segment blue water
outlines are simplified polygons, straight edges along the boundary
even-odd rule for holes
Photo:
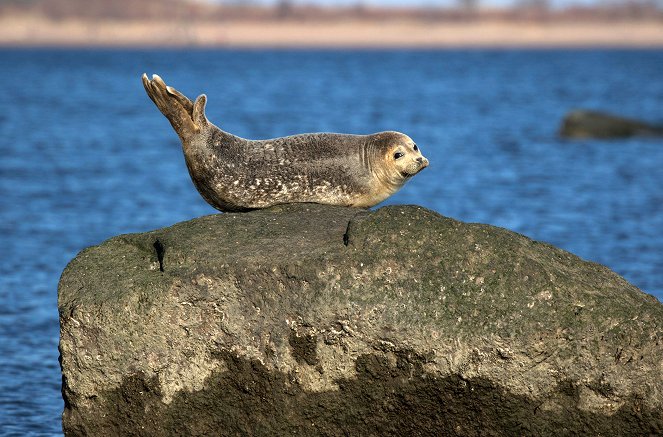
[[[587,259],[605,264],[642,289],[663,299],[663,140],[563,141],[555,135],[565,111],[577,107],[602,109],[663,124],[663,51],[301,51],[173,51],[1,50],[0,57],[0,246],[3,252],[0,275],[0,435],[59,435],[61,409],[56,292],[60,272],[79,250],[121,233],[146,231],[214,212],[197,194],[188,177],[176,134],[143,92],[139,74],[158,72],[167,82],[190,96],[208,93],[208,118],[229,131],[248,138],[264,138],[314,131],[365,133],[391,129],[406,132],[417,142],[432,164],[386,203],[416,203],[463,221],[492,223],[556,245]]]

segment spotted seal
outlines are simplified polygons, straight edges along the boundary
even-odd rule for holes
[[[206,95],[200,95],[194,102],[164,82],[157,74],[150,79],[143,73],[142,80],[148,95],[170,122],[180,138],[189,173],[198,191],[209,204],[221,211],[233,212],[264,208],[279,204],[305,202],[368,208],[381,202],[397,191],[412,177],[428,165],[428,160],[423,157],[418,147],[407,135],[392,131],[381,132],[369,135],[358,135],[331,133],[310,133],[265,140],[247,140],[223,131],[209,121],[205,115]]]

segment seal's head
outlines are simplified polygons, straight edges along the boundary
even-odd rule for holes
[[[420,149],[409,136],[398,132],[383,132],[375,135],[375,141],[376,151],[380,156],[380,160],[383,164],[381,167],[381,174],[377,176],[386,184],[391,186],[396,189],[400,188],[408,179],[416,174],[424,168],[428,166],[429,162],[421,153]]]

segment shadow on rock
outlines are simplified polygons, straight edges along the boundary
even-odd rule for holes
[[[405,351],[394,364],[383,355],[362,355],[356,361],[356,378],[337,381],[339,390],[314,393],[308,393],[292,382],[289,375],[271,372],[257,360],[251,361],[226,353],[222,354],[228,371],[215,374],[207,380],[203,390],[176,397],[167,407],[162,404],[157,381],[138,374],[128,378],[120,388],[104,395],[107,412],[91,427],[70,431],[68,435],[171,436],[179,435],[202,436],[218,435],[257,436],[289,435],[298,436],[442,436],[591,435],[659,435],[663,430],[663,422],[658,412],[649,411],[636,401],[609,416],[574,409],[579,393],[572,382],[562,382],[547,405],[533,402],[527,398],[507,393],[488,380],[481,378],[462,378],[458,376],[432,377],[423,373],[420,361],[404,358],[409,354]]]

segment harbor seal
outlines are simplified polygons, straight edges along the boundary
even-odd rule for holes
[[[206,95],[200,95],[194,102],[164,82],[157,74],[150,79],[143,73],[142,80],[148,95],[170,122],[180,139],[189,173],[198,191],[209,204],[222,212],[236,212],[264,208],[279,204],[305,202],[368,208],[381,202],[397,191],[412,177],[430,164],[416,145],[407,135],[393,131],[381,132],[370,135],[358,135],[331,133],[313,133],[263,140],[247,140],[223,131],[209,121],[205,115]]]

